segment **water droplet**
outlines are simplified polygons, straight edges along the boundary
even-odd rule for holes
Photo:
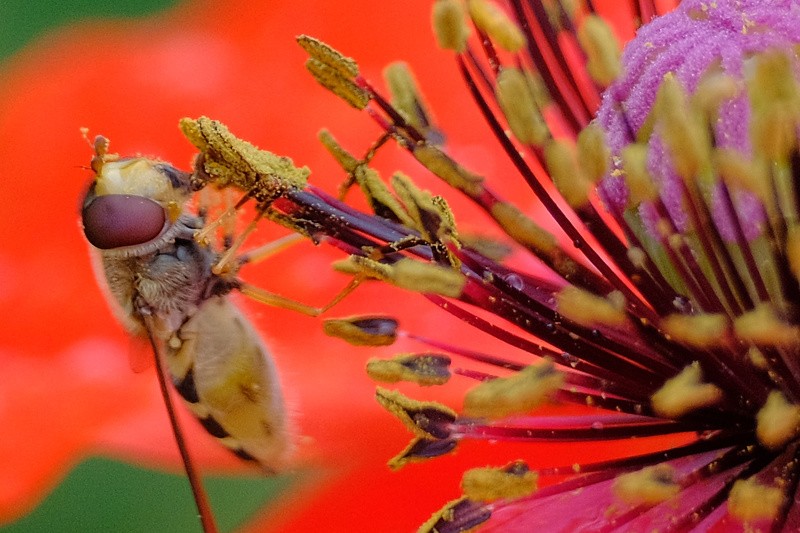
[[[602,422],[596,421],[591,424],[591,429],[596,430],[600,430],[604,429],[604,426]]]
[[[521,291],[524,287],[524,282],[520,276],[514,273],[509,273],[511,274],[506,275],[504,279],[509,286],[517,290]]]

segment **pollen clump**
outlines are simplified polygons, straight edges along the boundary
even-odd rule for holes
[[[727,317],[720,313],[703,313],[694,315],[673,314],[664,318],[660,325],[665,334],[674,340],[687,345],[700,348],[708,348],[721,346],[725,342],[729,324]]]
[[[449,185],[471,196],[479,195],[483,190],[483,178],[466,170],[439,149],[426,143],[413,147],[413,156],[426,168]]]
[[[509,377],[492,379],[481,384],[468,391],[464,398],[464,412],[466,416],[480,418],[498,418],[518,414],[525,414],[549,400],[560,388],[563,384],[565,379],[564,375],[556,369],[552,360],[544,359],[538,364],[529,366]]]
[[[548,255],[558,252],[558,244],[554,236],[537,224],[529,217],[512,204],[507,202],[496,202],[491,209],[491,214],[509,236],[521,244]]]
[[[695,362],[685,368],[676,376],[666,381],[662,387],[652,395],[651,402],[654,412],[660,416],[672,419],[678,418],[696,409],[713,405],[719,402],[723,396],[722,390],[715,385],[702,382],[702,373],[699,362]]]
[[[396,417],[417,437],[425,439],[443,439],[449,436],[446,426],[456,420],[457,416],[456,412],[444,405],[436,402],[424,402],[411,399],[397,391],[378,387],[376,391],[376,398],[379,404]]]
[[[423,293],[431,293],[454,298],[460,296],[466,284],[466,277],[458,271],[436,264],[419,262],[408,258],[403,258],[392,264],[387,264],[359,256],[351,256],[347,259],[338,261],[333,264],[334,269],[347,274],[360,275],[382,280],[401,288]]]
[[[550,136],[550,131],[542,116],[540,111],[536,104],[535,94],[526,76],[519,70],[512,67],[503,69],[497,77],[496,94],[498,102],[513,134],[521,143],[539,146]]]
[[[664,463],[647,467],[635,472],[624,474],[616,478],[612,489],[616,497],[628,504],[635,505],[656,505],[672,498],[679,494],[681,487],[676,478],[676,471],[672,466]]]
[[[624,325],[627,321],[624,306],[620,306],[617,298],[608,299],[593,294],[585,290],[572,286],[567,286],[556,295],[556,310],[564,317],[586,327],[601,325],[616,327]]]
[[[458,53],[465,51],[468,37],[470,32],[466,22],[466,14],[462,3],[458,0],[436,0],[433,6],[432,13],[432,24],[438,45],[443,49],[448,50],[452,50]]]
[[[753,113],[750,125],[750,131],[755,149],[771,159],[784,160],[797,145],[797,126],[800,119],[800,90],[795,79],[794,68],[790,59],[785,53],[774,52],[757,55],[751,77],[748,77],[748,92]]]
[[[468,0],[468,7],[469,13],[476,26],[487,34],[501,48],[510,52],[517,52],[525,46],[526,42],[525,36],[519,28],[506,14],[503,10],[493,3],[487,0]]]
[[[780,488],[762,484],[753,478],[741,479],[734,483],[730,491],[727,502],[729,512],[731,516],[745,522],[757,520],[772,520],[777,518],[785,501],[785,496]]]
[[[190,142],[203,153],[198,160],[203,168],[197,170],[208,177],[219,188],[234,186],[249,193],[261,204],[268,204],[286,191],[305,187],[310,171],[307,167],[295,167],[291,159],[263,150],[233,135],[225,125],[218,121],[202,116],[196,119],[184,118],[180,119],[180,129]]]
[[[470,469],[463,474],[461,486],[465,496],[474,501],[492,501],[500,499],[511,499],[524,497],[533,494],[537,488],[538,474],[528,469],[526,464],[520,460],[501,468],[486,467]]]
[[[388,360],[375,358],[369,360],[366,367],[367,373],[373,380],[386,383],[394,383],[402,381],[414,382],[422,386],[442,385],[448,381],[450,377],[449,365],[450,361],[449,357],[437,354],[400,354]]]
[[[355,316],[351,317],[324,320],[323,329],[326,335],[343,339],[352,345],[361,346],[385,346],[393,344],[397,337],[398,322],[394,318],[379,316]]]
[[[603,86],[607,86],[620,76],[622,68],[620,60],[620,46],[609,25],[600,17],[596,15],[589,15],[584,20],[578,31],[578,39],[588,58],[587,65],[588,72],[595,81]]]
[[[591,183],[584,175],[578,165],[575,147],[566,141],[552,140],[545,145],[544,153],[546,165],[555,185],[567,203],[572,207],[576,209],[584,208],[589,204]]]
[[[800,405],[789,402],[781,391],[774,391],[769,394],[764,405],[756,415],[756,435],[759,441],[764,447],[775,450],[779,449],[800,433]]]
[[[761,304],[754,309],[734,319],[734,332],[739,339],[761,346],[787,346],[795,344],[800,340],[800,332],[798,328],[783,321],[778,317],[773,307],[768,304]]]
[[[345,56],[327,44],[314,38],[305,35],[301,35],[296,38],[298,43],[310,56],[306,63],[306,68],[321,85],[357,109],[364,109],[369,102],[370,96],[368,92],[357,85],[352,79],[359,75],[358,65],[353,59]]]
[[[689,106],[685,89],[673,73],[668,73],[664,78],[658,90],[653,110],[658,121],[661,126],[660,131],[665,142],[669,148],[675,170],[684,180],[693,180],[702,172],[708,171],[711,167],[711,147],[706,126],[701,122],[701,116],[697,113],[692,113]]]

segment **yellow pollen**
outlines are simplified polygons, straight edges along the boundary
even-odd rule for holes
[[[469,12],[476,26],[487,34],[501,48],[510,52],[516,52],[522,49],[526,43],[525,37],[519,28],[507,15],[503,10],[493,3],[487,0],[467,0]]]
[[[756,435],[760,443],[767,448],[775,450],[779,449],[800,433],[800,406],[789,402],[780,391],[772,391],[768,397],[764,405],[756,415]]]
[[[464,398],[464,412],[466,416],[484,418],[500,418],[515,414],[525,414],[547,401],[557,392],[564,382],[564,375],[556,369],[552,361],[544,358],[539,364],[529,366],[509,377],[499,378],[484,382],[467,392]]]
[[[424,132],[427,127],[420,119],[428,115],[415,79],[407,63],[398,61],[387,66],[384,70],[384,77],[392,96],[392,104],[409,124]]]
[[[426,143],[413,147],[413,156],[426,168],[449,185],[471,196],[475,196],[479,194],[483,191],[483,177],[472,173],[462,167],[446,154],[439,149]]]
[[[774,195],[768,167],[762,162],[757,162],[747,158],[738,151],[730,149],[720,148],[714,151],[712,155],[715,167],[720,176],[730,185],[748,190],[757,196],[762,202],[768,206],[774,203]]]
[[[491,214],[507,234],[516,241],[535,250],[539,251],[546,255],[550,255],[558,250],[558,244],[554,236],[546,230],[538,225],[529,217],[523,213],[515,205],[505,202],[498,202],[491,207]]]
[[[545,122],[537,105],[534,91],[527,77],[518,69],[509,67],[502,70],[497,78],[496,95],[500,106],[513,134],[521,143],[539,146],[550,136],[549,128]]]
[[[798,328],[785,322],[780,319],[771,305],[767,304],[760,304],[754,309],[734,319],[734,332],[739,339],[761,346],[788,346],[797,344],[799,338],[798,333]]]
[[[492,501],[500,499],[515,499],[531,495],[536,491],[537,487],[538,474],[533,471],[513,472],[514,464],[501,468],[484,467],[467,470],[462,477],[461,486],[465,496],[474,501]]]
[[[608,86],[620,75],[622,68],[620,60],[620,47],[617,39],[607,22],[597,15],[589,15],[584,20],[578,31],[578,39],[587,56],[587,70],[591,77],[602,86]]]
[[[625,474],[618,476],[613,485],[612,489],[616,497],[628,504],[653,506],[668,500],[678,495],[681,489],[680,485],[675,478],[676,473],[673,467],[667,464],[659,464],[644,468],[638,471]]]
[[[713,405],[719,402],[723,396],[722,390],[715,385],[702,382],[702,372],[698,361],[686,367],[677,375],[667,380],[663,386],[651,396],[651,402],[654,412],[664,418],[676,419],[696,409]]]
[[[730,491],[727,502],[728,510],[732,517],[745,522],[759,520],[773,520],[777,518],[785,501],[785,496],[780,488],[761,484],[753,478],[744,480],[740,479],[735,482]]]
[[[546,165],[552,179],[557,188],[568,204],[575,209],[586,207],[589,203],[590,183],[578,167],[575,147],[567,142],[559,140],[552,140],[545,145],[544,153]]]
[[[399,354],[389,360],[373,358],[367,362],[366,371],[370,378],[376,381],[386,383],[394,383],[402,381],[414,382],[422,386],[442,385],[449,380],[449,374],[444,374],[437,372],[440,365],[436,364],[431,356],[412,354]]]
[[[424,428],[419,425],[419,420],[413,417],[422,413],[435,413],[443,417],[455,420],[457,416],[456,412],[444,405],[436,402],[424,402],[411,399],[397,391],[378,387],[376,390],[376,398],[378,403],[399,419],[406,427],[410,431],[417,437],[431,439],[435,439],[436,437],[427,432]]]
[[[353,78],[359,75],[359,71],[358,65],[355,60],[344,55],[327,44],[315,38],[305,35],[300,35],[295,38],[301,47],[313,58],[327,65],[346,78]]]
[[[577,141],[578,159],[579,165],[588,180],[595,183],[604,178],[608,170],[611,157],[610,150],[606,143],[604,130],[595,122],[590,124],[579,133]]]
[[[466,277],[459,272],[436,264],[419,262],[409,258],[404,258],[391,265],[382,263],[360,256],[352,256],[347,259],[335,262],[334,269],[340,272],[356,275],[363,275],[388,282],[398,287],[405,289],[423,293],[432,293],[455,298],[460,296],[466,283]]]
[[[370,331],[366,331],[359,323],[365,320],[365,316],[355,316],[351,317],[334,319],[328,319],[323,322],[323,329],[325,334],[332,337],[340,338],[353,345],[358,346],[385,346],[393,344],[396,339],[396,335],[394,331],[383,333],[374,333]]]
[[[707,126],[698,113],[691,113],[688,105],[686,92],[680,83],[672,73],[668,72],[658,90],[654,110],[656,120],[662,125],[661,132],[664,140],[669,148],[672,161],[678,174],[685,180],[693,180],[698,174],[707,172],[711,169],[710,154],[711,148]]]
[[[747,79],[748,90],[752,111],[750,126],[750,132],[755,151],[773,160],[784,160],[797,144],[797,127],[800,120],[800,90],[795,80],[792,62],[786,54],[779,52],[761,53],[753,60],[754,65]]]
[[[357,167],[363,163],[343,148],[328,130],[324,129],[318,133],[318,138],[320,141],[337,162],[346,172],[350,173],[354,172]]]
[[[616,327],[624,325],[627,321],[624,305],[620,306],[618,298],[614,301],[593,294],[583,289],[569,285],[560,291],[556,296],[556,310],[563,316],[583,326],[590,327],[601,325]]]
[[[707,348],[720,346],[725,343],[729,322],[724,314],[703,314],[693,315],[673,314],[664,318],[661,323],[662,330],[674,340],[697,348]]]
[[[628,187],[629,193],[629,203],[633,206],[637,206],[642,202],[656,200],[658,197],[658,188],[652,179],[647,169],[648,147],[643,144],[636,143],[625,146],[622,151],[622,157],[624,173],[624,178]]]
[[[438,44],[441,48],[454,51],[460,53],[466,49],[466,42],[469,36],[470,32],[469,28],[466,23],[466,14],[464,10],[462,2],[458,0],[436,0],[433,6],[432,13],[432,24]]]

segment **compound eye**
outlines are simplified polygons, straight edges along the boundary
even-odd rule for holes
[[[85,236],[92,245],[100,249],[109,249],[142,244],[156,238],[161,232],[167,219],[164,209],[159,203],[141,196],[112,194],[95,197],[82,211],[82,218]]]

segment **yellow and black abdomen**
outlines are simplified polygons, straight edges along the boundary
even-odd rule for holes
[[[289,429],[282,395],[276,371],[262,343],[247,320],[231,301],[220,295],[204,301],[201,306],[167,342],[167,364],[177,389],[206,430],[242,458],[256,460],[269,470],[277,469],[286,458],[289,451]]]

